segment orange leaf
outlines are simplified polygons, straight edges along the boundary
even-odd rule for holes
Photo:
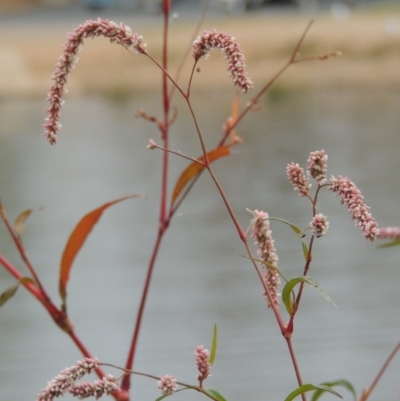
[[[16,218],[16,219],[14,222],[14,228],[16,232],[21,236],[25,228],[25,222],[26,220],[32,212],[33,211],[29,209],[24,211]]]
[[[231,115],[226,121],[225,126],[225,130],[227,131],[231,129],[231,128],[235,123],[238,117],[239,111],[240,101],[239,94],[237,91],[236,94],[233,100],[232,107]],[[236,133],[236,132],[233,128],[230,132],[230,143],[232,144],[236,143],[241,141],[240,140]]]
[[[111,206],[127,199],[137,197],[137,195],[130,196],[127,196],[107,203],[85,215],[79,222],[71,234],[68,240],[63,253],[61,261],[59,286],[59,290],[63,303],[63,307],[65,310],[66,288],[69,278],[70,271],[75,258],[95,224],[97,223],[105,210]]]
[[[196,162],[192,162],[182,173],[176,183],[174,190],[172,194],[171,207],[173,205],[182,191],[189,181],[201,172],[204,168],[204,166]],[[229,148],[225,146],[219,147],[207,153],[208,159],[210,163],[222,157],[226,156],[230,154]],[[197,160],[204,163],[204,155]]]

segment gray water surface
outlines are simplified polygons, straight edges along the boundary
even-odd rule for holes
[[[78,335],[94,355],[106,362],[124,365],[144,277],[156,236],[161,152],[145,150],[149,139],[160,140],[152,124],[135,118],[135,111],[142,106],[150,113],[160,115],[160,102],[149,94],[120,105],[101,98],[69,99],[63,113],[59,143],[51,148],[40,134],[46,103],[35,100],[0,102],[0,198],[11,220],[28,207],[35,209],[27,224],[24,240],[29,255],[52,298],[59,303],[57,278],[61,253],[71,230],[84,214],[110,200],[132,194],[143,196],[115,206],[106,212],[76,259],[68,290],[68,309]],[[201,343],[209,347],[214,323],[219,324],[219,353],[207,386],[218,389],[228,400],[282,400],[297,386],[290,358],[271,311],[266,308],[256,274],[247,260],[238,256],[246,253],[211,178],[204,174],[176,215],[162,245],[157,262],[137,354],[136,370],[158,375],[173,374],[181,381],[195,383],[194,348]],[[309,151],[324,149],[329,154],[328,174],[349,176],[362,191],[374,217],[382,225],[399,225],[400,161],[399,153],[400,101],[399,93],[333,93],[296,94],[278,102],[265,104],[237,129],[244,142],[232,149],[233,155],[215,163],[214,170],[241,224],[246,228],[252,216],[245,209],[261,209],[305,228],[311,219],[310,204],[295,193],[286,179],[285,166],[293,160],[305,167]],[[369,385],[389,353],[400,340],[400,283],[399,248],[383,250],[365,241],[337,197],[325,190],[320,199],[320,211],[329,216],[330,228],[326,236],[316,241],[310,275],[319,281],[338,307],[328,304],[315,289],[307,288],[297,319],[293,341],[304,381],[315,383],[343,378],[352,381],[358,391]],[[11,401],[32,400],[49,379],[81,357],[73,342],[54,325],[44,309],[22,288],[0,311],[0,399]],[[211,97],[197,99],[195,105],[207,144],[211,147],[218,142],[221,127],[230,110],[230,93],[215,92]],[[302,274],[303,263],[299,240],[287,226],[274,222],[272,227],[280,260],[278,265],[288,278]],[[184,105],[178,101],[179,117],[171,132],[171,148],[195,157],[201,154],[194,128]],[[371,400],[398,400],[400,357],[391,364]],[[132,400],[153,400],[159,396],[155,381],[135,377]],[[28,274],[2,226],[0,250],[22,271]],[[171,160],[171,186],[188,162],[172,155]],[[0,269],[1,291],[14,283],[12,276]],[[174,397],[184,400],[198,400],[201,395],[185,392]],[[353,398],[344,390],[339,390],[347,401]]]

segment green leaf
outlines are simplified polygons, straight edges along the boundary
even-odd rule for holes
[[[340,386],[345,388],[350,392],[352,393],[354,401],[356,401],[357,397],[356,392],[353,386],[349,381],[342,379],[334,381],[321,383],[321,386],[325,386],[330,388],[336,386]],[[318,389],[314,392],[312,399],[310,400],[313,401],[317,401],[322,394],[323,394],[324,390]]]
[[[326,300],[336,307],[336,306],[320,285],[314,279],[310,277],[305,276],[301,277],[294,278],[287,282],[282,291],[282,301],[284,302],[287,312],[291,315],[293,311],[293,307],[291,297],[290,297],[294,287],[298,284],[303,282],[309,284],[317,289]]]
[[[31,284],[35,285],[35,283],[32,278],[27,277],[23,277],[14,285],[5,290],[0,296],[0,307],[2,306],[10,299],[14,296],[20,284],[30,283]]]
[[[315,390],[320,390],[324,392],[328,392],[340,398],[343,398],[340,394],[336,392],[327,386],[321,385],[317,386],[312,384],[304,384],[289,394],[285,401],[290,401],[292,400],[303,393]]]
[[[393,241],[388,243],[383,244],[378,246],[378,248],[384,248],[396,246],[400,245],[400,239],[397,239]]]
[[[302,230],[297,226],[285,220],[278,218],[269,218],[266,220],[273,220],[283,222],[285,224],[289,225],[295,232],[295,233],[299,235],[302,234]]]
[[[217,391],[213,389],[204,389],[205,394],[206,394],[219,401],[226,401],[226,399]]]
[[[212,342],[212,346],[210,355],[209,360],[210,365],[212,366],[215,360],[217,348],[217,325],[215,322],[214,327]]]
[[[304,258],[307,262],[309,254],[309,253],[307,244],[303,241],[302,240],[302,245]]]

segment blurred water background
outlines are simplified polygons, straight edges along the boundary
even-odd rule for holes
[[[57,279],[60,257],[70,232],[85,213],[112,199],[136,193],[143,197],[121,203],[106,212],[77,258],[69,285],[68,309],[77,333],[93,354],[105,362],[124,365],[148,260],[156,237],[161,152],[145,150],[150,138],[159,139],[155,126],[135,117],[138,108],[160,117],[162,101],[154,90],[128,93],[117,85],[115,90],[69,97],[62,113],[62,128],[58,145],[50,147],[41,135],[46,102],[36,96],[2,96],[0,100],[0,198],[11,220],[28,207],[34,209],[23,238],[29,254],[53,300],[58,300]],[[274,319],[261,296],[262,289],[249,262],[241,257],[245,252],[227,212],[210,178],[204,174],[180,209],[164,239],[157,262],[137,354],[136,370],[158,375],[173,374],[181,381],[194,383],[196,375],[193,352],[198,343],[209,347],[214,323],[219,324],[219,353],[207,386],[218,389],[228,400],[283,400],[297,385],[288,352]],[[382,226],[399,225],[400,159],[399,155],[400,93],[397,84],[383,86],[361,85],[291,87],[290,80],[265,95],[260,110],[248,116],[237,129],[244,143],[232,149],[234,155],[216,162],[213,168],[242,226],[247,227],[252,216],[245,209],[261,209],[305,228],[311,219],[311,205],[295,193],[286,179],[285,168],[291,160],[305,167],[309,151],[324,149],[329,156],[328,175],[346,175],[359,186],[375,218]],[[383,249],[366,242],[337,197],[326,191],[320,196],[320,211],[330,218],[329,234],[316,241],[310,275],[319,281],[338,307],[328,304],[315,289],[307,288],[297,317],[293,342],[304,381],[318,383],[346,377],[358,390],[369,385],[400,336],[399,248]],[[52,322],[44,309],[22,288],[0,311],[0,398],[9,401],[32,400],[49,379],[81,357],[75,346]],[[218,143],[222,125],[230,112],[234,90],[228,86],[213,85],[208,92],[200,91],[207,78],[206,65],[193,94],[196,113],[209,148]],[[300,241],[288,227],[274,222],[272,227],[280,260],[278,265],[288,278],[300,275],[303,268]],[[192,121],[184,103],[178,98],[174,99],[179,115],[171,130],[171,148],[198,157],[200,149]],[[400,361],[398,357],[390,366],[371,400],[398,400]],[[151,400],[159,396],[155,381],[134,377],[132,399]],[[26,271],[3,227],[1,231],[1,252],[25,273]],[[171,156],[171,185],[187,164],[186,160]],[[1,292],[15,282],[7,272],[0,270]],[[319,84],[323,80],[325,64],[309,66]],[[175,398],[197,401],[201,395],[185,392]],[[353,399],[343,389],[344,400]],[[219,68],[224,72],[225,67],[219,59]],[[400,34],[391,39],[400,43]],[[390,67],[383,75],[391,75]],[[148,20],[135,21],[146,25]]]

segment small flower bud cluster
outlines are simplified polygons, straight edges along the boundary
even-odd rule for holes
[[[67,368],[63,370],[52,380],[48,383],[45,389],[44,389],[38,394],[37,401],[52,401],[56,397],[63,395],[68,389],[74,385],[75,381],[81,379],[85,375],[91,373],[91,371],[97,368],[100,362],[97,359],[87,358],[77,362],[74,366]]]
[[[381,227],[379,230],[379,235],[378,233],[377,238],[382,239],[394,239],[392,240],[400,239],[400,227]]]
[[[374,241],[379,234],[379,230],[378,225],[368,210],[370,209],[363,201],[363,197],[360,191],[352,181],[346,177],[339,176],[337,177],[331,176],[329,189],[341,197],[341,203],[344,204],[352,215],[352,219],[356,221],[356,225],[361,229],[364,234],[364,236],[367,240]]]
[[[314,235],[318,238],[324,235],[327,231],[329,226],[329,221],[328,223],[327,217],[320,213],[314,216],[310,224],[310,226],[312,230]]]
[[[176,391],[177,387],[177,383],[175,377],[167,374],[167,375],[162,376],[158,382],[158,387],[162,392],[162,396],[167,396],[171,395]]]
[[[62,128],[59,122],[60,116],[60,110],[64,103],[62,97],[66,91],[65,87],[69,74],[76,64],[78,60],[77,54],[82,46],[84,38],[92,38],[102,36],[109,38],[111,42],[114,42],[123,46],[132,48],[135,53],[143,53],[146,46],[143,42],[143,38],[121,23],[119,25],[112,21],[104,20],[99,18],[97,21],[88,20],[85,24],[81,25],[72,32],[67,34],[67,40],[63,48],[63,53],[57,61],[52,77],[54,84],[50,87],[47,98],[50,104],[47,114],[46,122],[44,125],[46,139],[52,144],[55,144],[57,139],[56,133]]]
[[[196,363],[199,373],[197,377],[199,381],[201,386],[202,382],[209,376],[211,366],[209,360],[210,355],[208,350],[203,347],[203,345],[200,345],[196,347],[195,352]]]
[[[117,383],[119,379],[111,375],[107,375],[107,376],[100,380],[95,381],[94,383],[84,382],[75,385],[71,387],[68,391],[72,396],[82,399],[94,396],[97,400],[105,394],[110,395],[114,391],[119,389]]]
[[[258,247],[258,253],[262,260],[266,262],[264,276],[263,274],[264,281],[268,288],[274,305],[278,306],[280,301],[280,295],[279,291],[281,282],[279,274],[273,267],[277,265],[278,257],[272,236],[272,231],[271,231],[267,213],[262,211],[255,210],[251,213],[255,216],[251,224],[252,232],[251,236],[255,241],[255,243]],[[271,302],[268,298],[266,293],[263,294],[268,300],[268,307],[272,306]]]
[[[324,149],[319,151],[311,152],[308,159],[308,171],[311,176],[321,185],[326,182],[326,177],[325,175],[327,171],[327,165],[328,155],[326,155]]]
[[[202,57],[207,58],[211,49],[216,48],[224,52],[228,61],[228,70],[230,72],[234,85],[240,87],[245,94],[249,89],[253,88],[253,83],[247,74],[245,67],[246,67],[244,55],[240,49],[239,45],[236,43],[235,38],[222,32],[218,33],[215,29],[211,31],[206,31],[194,41],[192,54],[196,61]]]

